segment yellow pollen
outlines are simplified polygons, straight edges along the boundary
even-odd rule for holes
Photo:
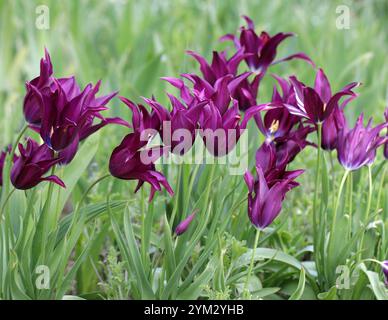
[[[279,120],[273,120],[269,129],[269,130],[271,134],[276,132],[278,130],[279,126]]]

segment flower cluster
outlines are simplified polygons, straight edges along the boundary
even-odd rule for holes
[[[248,216],[255,226],[262,229],[268,226],[280,212],[286,193],[298,185],[295,180],[304,170],[287,171],[287,167],[302,150],[309,145],[329,151],[336,150],[339,162],[347,170],[355,170],[374,161],[378,147],[384,144],[384,156],[388,158],[388,134],[380,136],[381,131],[388,126],[388,108],[385,112],[385,123],[372,127],[370,120],[364,128],[362,114],[358,119],[354,128],[350,129],[344,113],[345,106],[358,96],[353,90],[361,84],[353,81],[334,94],[328,79],[322,69],[317,69],[314,86],[306,85],[293,75],[286,79],[276,75],[272,75],[276,82],[270,102],[258,103],[260,85],[272,65],[294,59],[304,60],[315,68],[315,63],[305,54],[300,52],[276,60],[277,47],[293,33],[278,33],[272,36],[266,32],[256,33],[253,21],[244,15],[247,27],[240,28],[238,35],[226,34],[220,41],[231,41],[234,45],[233,53],[213,51],[211,63],[196,52],[187,52],[199,65],[198,73],[185,73],[177,77],[161,78],[179,91],[177,96],[167,92],[170,106],[165,106],[155,98],[143,98],[144,104],[138,104],[124,97],[119,98],[132,112],[132,125],[119,118],[106,118],[101,113],[107,109],[107,104],[116,96],[117,92],[97,97],[101,82],[88,84],[81,90],[74,77],[62,78],[54,77],[50,56],[46,50],[40,65],[40,75],[26,84],[26,93],[23,106],[24,115],[29,127],[39,133],[43,143],[36,142],[28,138],[25,146],[19,144],[19,155],[12,155],[14,163],[11,172],[11,181],[17,189],[29,189],[46,180],[64,186],[63,182],[54,175],[46,174],[56,164],[68,164],[75,156],[80,142],[108,124],[122,125],[132,129],[112,152],[109,163],[110,174],[120,179],[138,181],[135,192],[147,182],[151,187],[149,199],[153,199],[155,192],[164,189],[172,196],[173,191],[165,176],[156,169],[156,161],[164,155],[173,154],[182,156],[191,149],[198,134],[203,141],[209,153],[218,158],[232,152],[252,117],[265,140],[256,153],[256,178],[248,170],[244,176],[248,189]],[[177,234],[184,233],[195,214],[189,216],[177,230]],[[309,142],[308,135],[317,130],[320,145]],[[0,154],[0,173],[10,148]],[[158,136],[162,139],[160,145],[153,145],[152,140]]]
[[[40,75],[32,80],[26,83],[26,93],[23,105],[24,116],[31,129],[39,133],[43,141],[41,145],[31,138],[27,138],[26,146],[19,144],[19,150],[20,156],[14,155],[14,164],[11,170],[11,181],[16,189],[30,189],[42,181],[51,181],[65,188],[64,183],[55,175],[43,177],[49,170],[57,164],[69,164],[75,156],[80,142],[103,127],[110,123],[129,126],[128,123],[119,118],[104,118],[100,112],[107,110],[106,106],[117,93],[111,93],[105,96],[96,97],[102,82],[98,81],[96,85],[88,84],[82,91],[76,81],[75,77],[57,78],[53,76],[53,69],[49,53],[45,49],[45,57],[40,60]],[[2,152],[0,159],[0,167],[2,172],[6,152]],[[100,121],[95,123],[96,118]]]

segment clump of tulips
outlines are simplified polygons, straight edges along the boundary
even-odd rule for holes
[[[354,91],[361,83],[353,82],[334,93],[323,69],[317,69],[314,85],[303,84],[295,75],[285,78],[272,74],[277,84],[274,88],[271,101],[259,103],[259,87],[272,65],[295,59],[301,59],[316,68],[312,60],[305,53],[297,53],[276,60],[277,46],[294,34],[282,32],[272,36],[265,32],[257,35],[252,19],[244,17],[248,27],[242,27],[237,35],[226,34],[220,40],[233,42],[234,53],[213,51],[211,63],[194,51],[186,52],[198,62],[200,72],[183,74],[179,77],[163,77],[167,82],[179,92],[177,96],[167,93],[170,106],[165,106],[154,97],[144,98],[142,105],[124,97],[118,97],[132,113],[131,123],[119,118],[104,117],[103,113],[117,92],[97,97],[101,82],[80,88],[74,77],[55,78],[48,50],[40,64],[40,75],[27,83],[23,109],[27,124],[19,138],[29,129],[40,134],[41,142],[29,138],[6,148],[0,155],[0,168],[2,173],[6,162],[12,163],[11,169],[0,177],[1,186],[8,178],[16,189],[25,190],[37,187],[42,182],[54,183],[65,189],[66,185],[55,172],[55,168],[69,165],[75,157],[82,141],[109,124],[125,126],[130,131],[113,151],[109,160],[109,171],[112,176],[124,180],[134,180],[138,182],[135,192],[147,182],[150,186],[149,202],[153,200],[155,193],[165,189],[172,198],[175,193],[167,178],[156,166],[158,160],[171,154],[182,156],[192,148],[198,135],[209,152],[215,157],[225,156],[233,150],[249,123],[255,123],[264,140],[255,155],[254,174],[248,168],[243,178],[247,187],[247,204],[248,218],[257,231],[244,289],[247,294],[249,279],[253,270],[255,253],[260,233],[270,226],[280,213],[287,194],[301,184],[295,180],[308,169],[289,170],[289,165],[307,147],[317,150],[317,157],[312,211],[315,268],[318,274],[314,287],[319,291],[329,291],[335,282],[335,266],[354,255],[358,263],[364,263],[366,251],[364,233],[371,220],[378,212],[373,212],[371,207],[372,187],[372,169],[378,148],[384,145],[384,156],[388,159],[388,138],[384,131],[388,125],[388,108],[385,113],[385,122],[373,127],[371,119],[366,125],[361,114],[352,129],[344,113],[347,105],[358,96]],[[368,166],[369,195],[363,217],[352,217],[352,173]],[[326,158],[334,152],[345,171],[334,201],[327,199],[328,188]],[[175,232],[177,236],[182,236],[199,215],[195,211],[177,225]],[[348,210],[347,223],[342,236],[336,225],[342,223],[344,210]],[[341,195],[348,180],[348,202],[341,205]],[[12,192],[8,189],[9,194],[3,195],[2,213]],[[336,248],[340,236],[350,245]],[[384,276],[388,278],[387,261],[381,264]],[[161,139],[160,145],[150,144],[158,135]],[[217,137],[205,133],[217,131],[223,133]],[[317,137],[317,142],[310,138],[314,133]]]

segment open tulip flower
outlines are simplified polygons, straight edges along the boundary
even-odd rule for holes
[[[29,189],[34,187],[43,181],[49,181],[57,184],[64,188],[65,185],[61,179],[54,175],[44,177],[45,174],[55,165],[62,160],[54,157],[54,152],[45,144],[40,145],[35,141],[30,138],[27,139],[26,148],[21,144],[18,146],[20,154],[16,159],[11,171],[11,181],[15,188],[23,190]]]
[[[101,111],[107,110],[106,105],[118,92],[111,93],[105,96],[96,97],[100,87],[101,81],[98,81],[96,85],[88,84],[82,92],[78,85],[74,77],[56,79],[52,76],[53,72],[50,56],[47,50],[45,52],[45,59],[41,59],[41,69],[40,76],[27,83],[27,92],[24,102],[24,112],[26,120],[30,123],[32,128],[39,132],[42,138],[49,147],[60,153],[61,162],[65,164],[70,162],[74,157],[77,151],[79,142],[85,139],[106,125],[111,123],[129,126],[126,122],[119,118],[105,118],[101,115]],[[94,119],[100,119],[100,123],[94,124]]]
[[[290,80],[294,88],[297,103],[293,105],[286,103],[284,104],[292,114],[308,119],[312,123],[316,124],[324,122],[333,112],[334,109],[339,107],[338,103],[340,99],[346,96],[354,97],[357,95],[351,90],[361,84],[357,82],[354,82],[349,84],[336,93],[332,94],[330,85],[328,80],[322,69],[319,69],[316,76],[314,88],[308,87],[298,80],[295,76],[291,76]],[[347,102],[351,100],[347,98]]]
[[[283,201],[287,192],[298,185],[294,180],[299,175],[304,171],[296,172],[290,177],[277,181],[271,187],[265,177],[265,173],[261,167],[257,164],[256,168],[257,178],[255,180],[251,173],[247,171],[244,178],[249,190],[248,199],[248,215],[250,220],[254,226],[260,229],[264,229],[272,223],[274,219],[278,216],[281,210]]]
[[[133,111],[132,124],[134,132],[127,135],[120,144],[113,151],[109,163],[109,168],[111,175],[119,179],[130,180],[139,180],[135,192],[139,190],[142,185],[147,181],[151,186],[151,190],[149,200],[152,200],[156,191],[162,191],[162,186],[173,196],[173,191],[164,175],[156,170],[154,162],[169,150],[165,147],[161,146],[149,147],[147,146],[154,136],[160,132],[163,120],[167,120],[165,111],[156,107],[157,113],[154,109],[150,114],[143,105],[138,105],[128,99],[121,97],[120,99]],[[155,100],[147,100],[149,103]]]
[[[388,123],[384,123],[372,128],[372,119],[370,119],[366,127],[363,126],[363,113],[357,120],[354,128],[352,130],[345,127],[339,132],[337,143],[337,152],[339,161],[344,168],[351,171],[356,170],[365,165],[371,165],[375,160],[377,148],[387,142],[387,137],[383,137],[379,135],[382,130],[388,126]]]
[[[243,16],[243,17],[247,23],[247,28],[243,27],[241,29],[240,38],[234,35],[228,34],[222,37],[221,40],[232,40],[238,50],[244,49],[246,56],[245,60],[247,64],[252,72],[264,74],[270,65],[276,64],[285,61],[295,59],[301,59],[306,61],[313,65],[315,65],[310,58],[304,53],[300,52],[275,61],[278,46],[287,38],[294,35],[293,33],[278,33],[271,37],[267,32],[263,31],[260,35],[256,35],[254,22],[248,16]]]

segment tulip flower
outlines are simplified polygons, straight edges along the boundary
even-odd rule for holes
[[[335,107],[331,115],[323,122],[322,127],[322,140],[321,147],[325,150],[332,150],[336,148],[337,144],[338,135],[339,131],[347,126],[346,119],[343,111],[339,107]]]
[[[376,149],[387,141],[387,137],[378,136],[382,129],[387,127],[388,123],[384,123],[372,128],[371,125],[372,119],[370,119],[366,127],[363,126],[363,114],[361,114],[357,121],[355,127],[352,129],[344,128],[338,133],[337,148],[338,160],[345,169],[350,170],[356,170],[365,165],[369,165],[373,163],[376,156]]]
[[[42,58],[40,62],[40,75],[31,81],[26,83],[26,88],[27,92],[24,99],[23,108],[24,115],[28,123],[33,124],[40,124],[41,120],[41,114],[42,112],[40,104],[34,90],[31,88],[34,88],[46,96],[51,94],[51,86],[53,82],[52,76],[53,72],[50,56],[47,50],[45,48],[45,58]]]
[[[316,76],[314,88],[309,87],[300,82],[295,76],[291,76],[290,80],[294,88],[297,103],[293,105],[287,103],[283,105],[288,109],[290,113],[307,119],[314,124],[322,123],[331,115],[335,108],[338,108],[339,100],[345,96],[349,96],[352,98],[356,96],[352,89],[360,85],[360,83],[354,82],[349,84],[333,95],[331,92],[331,88],[326,76],[321,68],[319,70]],[[349,101],[352,99],[345,100]]]
[[[252,107],[247,110],[242,120],[238,106],[238,101],[233,99],[233,107],[228,109],[224,114],[221,114],[219,110],[215,105],[213,101],[211,101],[203,108],[203,117],[200,124],[202,130],[201,135],[208,150],[211,153],[215,156],[223,156],[229,153],[234,147],[238,141],[242,133],[246,128],[249,119],[257,113],[271,108],[268,104],[264,104]]]
[[[241,61],[249,55],[243,53],[243,49],[241,48],[229,59],[226,58],[226,52],[219,53],[214,50],[213,55],[212,63],[209,65],[204,57],[192,51],[187,51],[187,53],[196,59],[200,65],[200,69],[204,78],[210,85],[214,85],[218,79],[228,75],[236,76],[238,71],[238,67]]]
[[[287,165],[293,160],[289,157],[288,153],[278,153],[274,144],[275,143],[263,143],[261,147],[257,150],[256,155],[256,166],[260,167],[264,174],[267,183],[270,188],[277,182],[287,179],[291,179],[295,178],[304,172],[303,170],[287,171],[286,170]],[[291,180],[289,186],[297,186],[298,184]]]
[[[264,74],[270,65],[276,64],[285,61],[295,59],[302,59],[314,66],[314,64],[310,58],[304,53],[296,53],[276,61],[275,60],[278,46],[287,38],[294,35],[291,33],[278,33],[272,37],[266,32],[264,31],[258,36],[255,31],[255,26],[252,20],[246,16],[243,17],[247,23],[247,28],[242,27],[240,37],[228,34],[228,35],[222,37],[221,40],[232,40],[238,50],[244,49],[243,53],[246,54],[245,60],[252,72],[260,73]]]
[[[147,146],[151,140],[161,129],[161,125],[167,115],[167,110],[161,109],[158,105],[154,105],[154,109],[150,114],[143,105],[138,105],[123,97],[119,98],[131,109],[133,114],[132,119],[132,124],[134,132],[129,134],[124,138],[119,146],[114,149],[110,158],[109,167],[110,172],[114,177],[125,180],[138,180],[138,184],[135,190],[136,193],[145,182],[149,183],[151,186],[149,201],[153,199],[155,192],[162,190],[162,186],[168,191],[170,195],[173,195],[173,191],[164,175],[156,170],[154,162],[167,152],[168,148],[160,146],[150,147]],[[155,100],[147,100],[150,102]]]
[[[105,96],[96,97],[100,87],[101,81],[98,81],[95,86],[88,84],[83,91],[81,91],[74,77],[54,79],[50,56],[46,49],[45,54],[45,59],[41,59],[41,69],[40,76],[34,79],[26,84],[27,90],[24,106],[24,112],[26,119],[34,130],[39,132],[42,138],[49,147],[58,152],[62,164],[67,164],[73,159],[77,151],[79,142],[83,140],[103,127],[108,124],[117,124],[128,126],[126,122],[119,118],[105,118],[101,115],[101,111],[107,110],[106,105],[118,92],[111,93]],[[94,119],[99,119],[100,123],[94,123]]]
[[[224,91],[228,88],[230,96],[239,102],[239,106],[240,110],[244,111],[253,106],[256,105],[256,99],[258,94],[258,90],[262,75],[256,75],[251,82],[247,79],[251,74],[250,72],[246,72],[240,75],[237,75],[238,67],[239,63],[247,56],[242,53],[243,49],[241,47],[237,52],[230,60],[227,60],[224,52],[222,53],[213,52],[213,60],[210,66],[203,57],[191,51],[188,52],[199,62],[201,71],[203,76],[203,79],[195,75],[182,74],[182,76],[187,78],[195,84],[194,89],[198,92],[203,91],[208,99],[210,94],[219,97],[224,97]],[[181,84],[175,83],[176,88],[182,85]],[[172,78],[166,78],[167,80]]]
[[[175,229],[175,234],[178,236],[186,232],[193,220],[197,212],[197,210],[195,210],[195,211],[182,221],[179,223]]]
[[[155,100],[145,99],[146,102],[153,108],[163,113],[163,127],[161,131],[163,142],[170,150],[173,154],[183,155],[191,148],[195,140],[196,133],[196,129],[198,129],[198,123],[203,106],[208,103],[205,101],[198,102],[198,99],[191,99],[190,105],[186,105],[173,95],[167,94],[170,100],[172,107],[171,113],[166,112],[165,108]]]
[[[43,177],[50,169],[52,167],[62,160],[59,158],[54,158],[54,152],[44,144],[40,145],[32,139],[28,138],[25,148],[22,144],[18,145],[20,156],[16,157],[15,162],[11,170],[11,181],[15,188],[23,190],[29,189],[34,187],[43,181],[49,181],[57,184],[62,187],[65,187],[64,182],[58,177],[54,175]]]
[[[301,173],[301,172],[289,178],[275,182],[272,186],[269,186],[262,168],[258,164],[256,167],[257,177],[256,181],[249,171],[245,173],[244,178],[249,190],[248,199],[248,215],[250,220],[255,227],[262,229],[264,229],[272,223],[275,218],[279,215],[282,207],[282,203],[285,198],[287,192],[298,184],[292,180]]]

